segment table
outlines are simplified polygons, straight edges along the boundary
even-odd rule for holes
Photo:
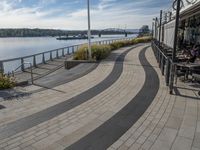
[[[188,79],[189,73],[190,72],[192,68],[200,67],[200,63],[193,63],[181,62],[179,63],[174,63],[175,67],[176,77],[176,82],[177,80],[177,69],[178,71],[177,67],[181,67],[185,69],[186,73],[185,71],[184,80],[185,82],[185,79]]]
[[[183,55],[179,55],[177,58],[179,61],[184,62],[185,62],[189,61],[191,57]]]

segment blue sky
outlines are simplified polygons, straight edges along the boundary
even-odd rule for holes
[[[66,29],[87,29],[87,0],[0,0],[0,28],[43,28]],[[139,28],[144,24],[151,25],[152,18],[159,15],[159,10],[169,8],[172,0],[90,0],[91,6],[91,24],[93,29],[100,29],[113,27],[128,28]]]

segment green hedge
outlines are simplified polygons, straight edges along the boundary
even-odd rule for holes
[[[97,60],[101,60],[105,58],[109,55],[111,51],[118,49],[122,47],[128,46],[140,43],[144,43],[149,42],[153,39],[150,37],[139,37],[141,38],[136,38],[132,40],[123,41],[119,41],[112,43],[108,45],[92,45],[91,49],[92,53],[92,59]],[[87,58],[88,54],[87,55],[88,49],[87,45],[84,45],[75,52],[74,57],[75,60],[85,60],[89,59]]]
[[[4,75],[1,73],[0,76],[0,90],[11,88],[15,86],[15,82],[14,78]]]

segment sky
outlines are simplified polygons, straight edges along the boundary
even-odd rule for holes
[[[0,0],[0,28],[46,28],[57,29],[76,30],[80,30],[87,29],[87,0]],[[152,18],[159,15],[159,10],[169,8],[172,0],[90,0],[91,8],[91,25],[92,29],[120,28],[137,29],[144,25],[152,25]]]

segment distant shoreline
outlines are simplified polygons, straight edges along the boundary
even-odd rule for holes
[[[72,36],[82,34],[84,35],[87,34],[87,30],[64,30],[46,29],[0,29],[0,38],[10,38],[19,37],[17,38],[24,37],[51,37],[68,36]],[[135,32],[126,31],[124,30],[116,31],[109,29],[111,30],[92,30],[92,35],[98,35],[100,34],[105,35],[109,35],[126,34],[124,33],[131,34],[138,34],[138,33],[135,28]]]

